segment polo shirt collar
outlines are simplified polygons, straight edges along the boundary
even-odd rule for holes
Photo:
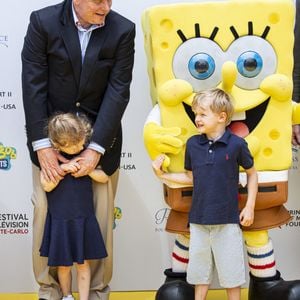
[[[228,144],[229,139],[232,134],[230,130],[226,128],[226,129],[223,135],[216,141],[215,142],[215,143],[219,143],[219,142],[221,143]],[[202,134],[200,135],[199,136],[199,140],[200,144],[204,144],[209,143],[210,140],[207,138],[206,134]]]

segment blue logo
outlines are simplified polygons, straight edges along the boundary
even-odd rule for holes
[[[1,142],[0,144],[0,170],[9,170],[11,167],[11,161],[12,159],[16,159],[17,155],[17,152],[15,148],[14,147],[10,147],[4,146]]]
[[[119,207],[114,207],[114,219],[113,228],[114,230],[117,226],[117,224],[116,220],[120,220],[122,217],[122,209]]]

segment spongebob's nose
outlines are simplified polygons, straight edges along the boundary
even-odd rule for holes
[[[237,77],[237,69],[235,63],[234,63],[231,61],[227,61],[223,64],[222,69],[222,88],[225,92],[230,93],[235,82]]]

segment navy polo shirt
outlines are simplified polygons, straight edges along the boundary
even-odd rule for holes
[[[193,172],[193,191],[192,204],[189,216],[189,223],[204,224],[209,225],[220,224],[239,223],[238,196],[239,170],[239,165],[246,169],[253,167],[253,160],[245,140],[233,134],[228,128],[221,138],[214,142],[207,139],[206,134],[192,136],[187,142],[185,158],[185,169]]]

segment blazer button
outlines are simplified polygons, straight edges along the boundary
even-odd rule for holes
[[[80,102],[76,102],[76,107],[80,107],[81,103],[80,105]]]

